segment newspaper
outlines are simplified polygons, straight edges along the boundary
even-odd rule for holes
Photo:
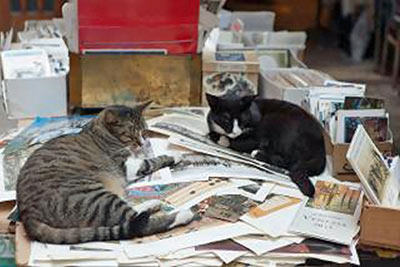
[[[353,239],[359,230],[358,221],[359,221],[362,205],[362,192],[358,186],[354,186],[323,181],[317,181],[315,186],[316,192],[313,198],[305,198],[301,206],[290,227],[291,232],[313,237],[346,245],[350,245]]]
[[[92,116],[76,116],[74,117],[44,118],[39,117],[34,120],[31,125],[20,132],[12,141],[8,142],[0,154],[0,173],[1,177],[0,182],[0,190],[1,194],[0,201],[12,198],[15,194],[16,183],[20,170],[30,155],[44,143],[49,140],[56,137],[69,134],[77,133],[81,131],[83,126],[88,123]]]
[[[359,125],[354,135],[347,154],[347,158],[360,180],[367,197],[371,202],[377,205],[394,206],[398,205],[398,201],[400,190],[398,178],[391,173],[381,153],[371,139],[363,126]]]
[[[198,152],[204,153],[224,158],[231,160],[238,161],[251,165],[277,177],[280,181],[291,184],[290,178],[286,175],[289,173],[285,170],[259,161],[251,157],[221,146],[213,142],[207,137],[208,131],[208,127],[205,119],[199,119],[187,116],[171,115],[166,115],[148,121],[149,129],[153,131],[170,136],[170,142]]]

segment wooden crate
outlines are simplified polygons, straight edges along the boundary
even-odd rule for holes
[[[201,57],[197,55],[168,56],[160,55],[84,55],[70,54],[71,66],[69,84],[69,98],[70,108],[99,108],[114,104],[123,104],[128,105],[132,104],[135,100],[140,101],[151,99],[157,104],[164,106],[172,106],[199,105],[201,97]]]

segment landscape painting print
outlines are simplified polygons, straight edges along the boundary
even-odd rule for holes
[[[387,181],[390,175],[390,174],[389,170],[380,156],[375,150],[371,150],[370,152],[371,158],[371,164],[369,167],[369,171],[365,170],[367,173],[367,179],[368,183],[375,194],[379,200],[380,201],[382,202],[385,188],[386,181]]]
[[[314,208],[322,210],[334,211],[335,212],[352,215],[355,213],[361,193],[359,190],[356,190],[342,184],[333,183],[325,181],[317,181],[315,188],[316,190],[314,198],[310,198],[307,202],[306,207]]]
[[[368,198],[373,204],[380,205],[388,205],[386,206],[396,205],[400,192],[396,175],[392,175],[382,155],[368,134],[363,125],[359,125],[348,150],[346,157],[357,174],[362,184]]]

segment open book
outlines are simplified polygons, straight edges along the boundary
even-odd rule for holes
[[[398,182],[394,174],[392,175],[381,153],[371,139],[363,126],[359,125],[352,140],[347,154],[347,158],[358,176],[361,182],[367,197],[373,204],[389,206],[397,205],[399,195],[400,191]]]

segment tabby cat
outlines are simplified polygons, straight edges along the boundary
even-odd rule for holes
[[[161,212],[154,214],[161,209],[161,201],[151,201],[132,207],[124,200],[124,185],[126,181],[126,167],[125,163],[129,157],[134,157],[134,152],[139,150],[144,141],[143,135],[146,127],[142,113],[147,104],[142,104],[132,108],[121,106],[112,106],[105,109],[94,119],[86,125],[79,134],[64,136],[50,140],[32,154],[28,159],[20,172],[17,185],[17,200],[21,219],[30,238],[42,242],[62,244],[70,244],[83,242],[128,239],[165,231],[179,225],[187,224],[192,220],[193,214],[188,210],[166,213]],[[170,164],[176,163],[174,158],[166,156],[145,161],[138,169],[138,175],[144,175]]]
[[[259,160],[288,170],[291,179],[306,196],[314,196],[315,189],[308,177],[318,175],[324,171],[326,163],[324,140],[322,129],[318,121],[300,107],[285,101],[269,99],[257,99],[253,96],[239,96],[235,94],[227,94],[219,97],[207,94],[207,99],[211,109],[207,118],[210,131],[209,137],[215,142],[238,151],[248,153]]]

